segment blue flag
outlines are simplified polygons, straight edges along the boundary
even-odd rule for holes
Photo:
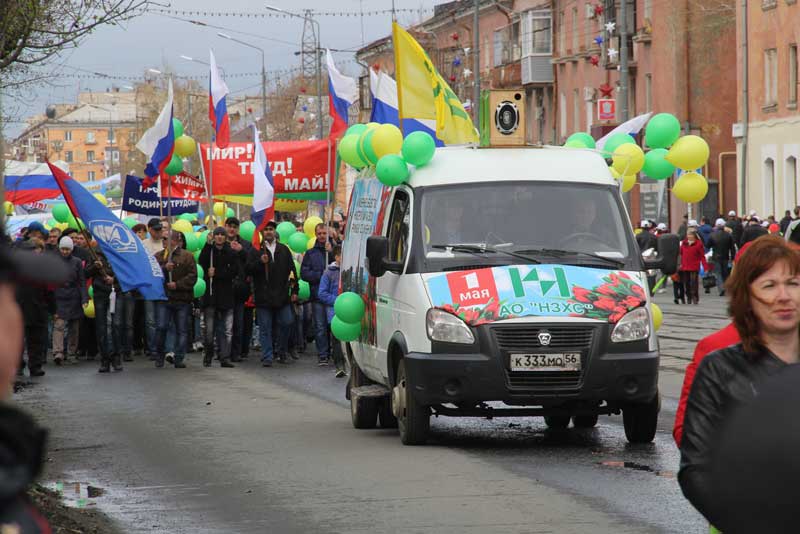
[[[123,291],[138,290],[146,300],[166,300],[163,271],[154,257],[148,254],[142,243],[132,231],[80,184],[61,170],[48,162],[51,171],[62,192],[65,200],[75,217],[82,219],[108,260]]]

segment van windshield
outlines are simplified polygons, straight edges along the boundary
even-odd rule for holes
[[[610,187],[591,184],[542,182],[500,182],[430,187],[421,195],[421,219],[426,263],[454,260],[472,263],[479,257],[494,263],[520,263],[526,256],[533,263],[558,263],[615,268],[639,269],[640,261],[632,258],[632,239],[618,194]]]

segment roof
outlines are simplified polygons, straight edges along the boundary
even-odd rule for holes
[[[75,110],[52,121],[51,124],[68,123],[99,123],[106,124],[111,123],[115,124],[123,122],[136,122],[136,103],[122,102],[115,104],[86,104],[81,106]]]
[[[603,157],[595,151],[557,147],[477,148],[470,147],[446,147],[437,149],[434,157],[428,165],[414,170],[411,174],[408,182],[411,187],[420,187],[459,183],[473,183],[489,181],[517,181],[522,180],[571,182],[610,185],[617,183],[610,173]]]

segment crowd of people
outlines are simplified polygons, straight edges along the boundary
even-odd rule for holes
[[[86,231],[47,229],[39,222],[31,223],[11,246],[60,257],[68,271],[67,281],[57,286],[20,286],[16,297],[24,315],[26,349],[20,357],[20,375],[27,366],[30,376],[43,376],[48,350],[52,348],[52,362],[58,365],[99,358],[99,372],[122,371],[124,362],[131,362],[137,353],[151,360],[158,369],[168,364],[178,369],[186,368],[186,352],[203,351],[203,366],[210,367],[216,358],[224,369],[249,357],[251,350],[259,350],[263,367],[295,362],[306,349],[307,340],[315,342],[319,366],[334,362],[337,376],[346,376],[343,356],[330,331],[333,303],[338,293],[338,262],[341,252],[340,223],[319,224],[315,229],[315,245],[303,254],[296,254],[281,242],[273,220],[261,231],[261,246],[256,248],[239,234],[240,220],[229,216],[221,226],[211,226],[197,258],[188,250],[184,233],[172,229],[167,218],[153,218],[132,228],[148,254],[154,256],[163,270],[166,301],[146,300],[136,291],[123,291],[108,260]],[[309,284],[310,295],[301,300],[298,289],[301,278]],[[198,280],[204,280],[206,291],[197,299],[194,290]],[[302,222],[295,225],[302,232]]]

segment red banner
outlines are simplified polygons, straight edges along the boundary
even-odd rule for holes
[[[323,200],[332,186],[329,176],[333,175],[336,158],[336,147],[335,142],[325,139],[312,141],[262,142],[273,176],[275,193],[278,197],[313,200]],[[253,153],[253,143],[231,143],[226,149],[214,148],[212,185],[214,196],[233,195],[252,195],[254,190],[252,171]],[[208,144],[200,144],[206,181],[209,177],[209,162],[210,152]]]
[[[178,174],[173,176],[170,184],[170,176],[162,173],[160,177],[161,181],[161,193],[163,197],[180,198],[201,201],[206,199],[205,183],[203,179],[182,171]]]

